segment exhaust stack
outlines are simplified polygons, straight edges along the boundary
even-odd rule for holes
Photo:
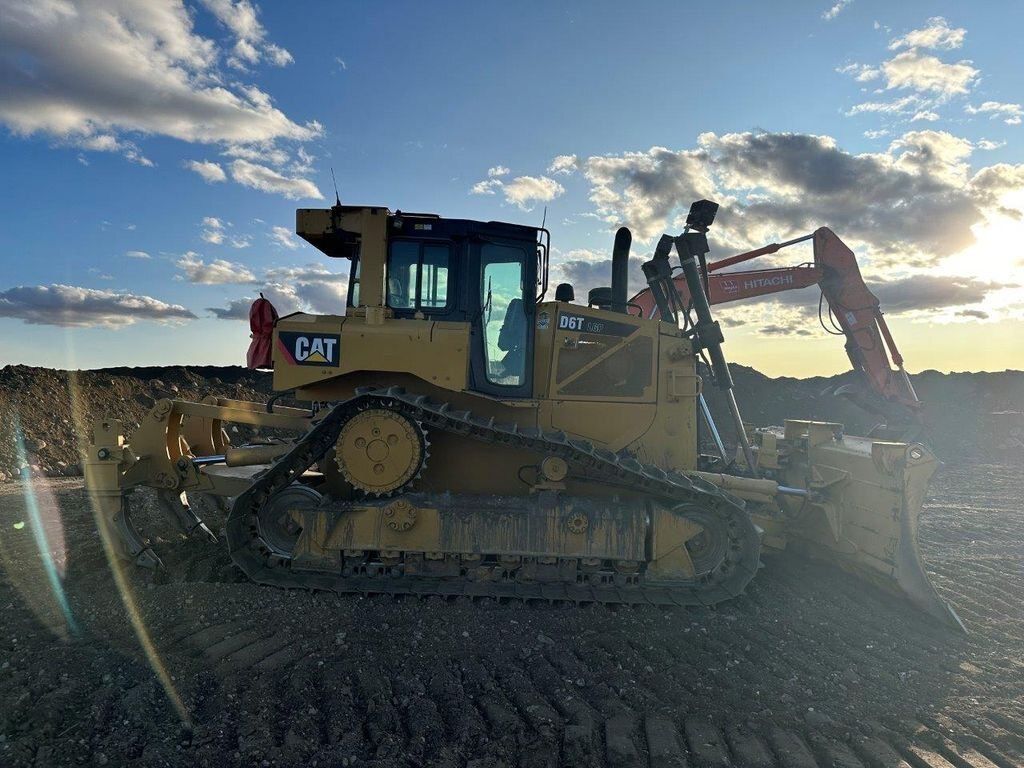
[[[628,264],[632,238],[630,230],[626,227],[620,227],[617,232],[614,241],[612,257],[611,294],[611,310],[624,314],[628,313],[627,301],[628,293]]]

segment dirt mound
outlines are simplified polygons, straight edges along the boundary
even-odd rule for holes
[[[931,370],[911,376],[915,390],[924,404],[924,419],[928,429],[921,437],[945,461],[971,456],[992,458],[1010,442],[999,436],[1000,420],[992,417],[993,412],[1024,410],[1024,371],[1010,371],[991,373],[942,373]],[[853,371],[836,376],[801,379],[783,377],[772,379],[747,366],[731,365],[736,395],[745,421],[758,425],[781,425],[785,419],[811,419],[843,423],[849,434],[867,434],[880,420],[843,397],[834,394],[837,389],[856,380]],[[731,421],[725,400],[713,386],[706,386],[705,392],[714,415],[726,438],[732,435]]]
[[[237,367],[189,366],[103,369],[73,372],[17,365],[0,368],[0,481],[20,477],[25,466],[35,465],[40,473],[51,476],[73,476],[81,473],[76,424],[87,437],[89,424],[98,416],[121,418],[129,435],[157,398],[198,400],[210,394],[237,399],[264,401],[272,394],[270,374]],[[925,403],[930,430],[924,438],[943,459],[986,454],[1013,448],[1020,435],[1000,432],[1002,421],[991,416],[993,412],[1024,411],[1024,372],[942,374],[928,370],[912,378],[919,395]],[[877,424],[877,419],[847,400],[832,394],[840,386],[853,381],[853,374],[805,379],[769,378],[751,368],[733,364],[736,392],[745,421],[759,425],[782,424],[785,418],[835,421],[845,424],[848,433],[864,434]],[[727,441],[732,434],[727,406],[717,390],[710,386],[705,389],[712,409]],[[252,433],[239,426],[234,436],[244,440]]]
[[[51,476],[81,475],[78,434],[87,440],[89,425],[98,417],[120,418],[129,435],[158,398],[198,399],[211,395],[247,400],[265,401],[271,393],[271,375],[238,367],[182,367],[113,368],[88,371],[69,371],[14,365],[0,369],[0,481],[19,477],[26,466],[36,466],[37,472]]]

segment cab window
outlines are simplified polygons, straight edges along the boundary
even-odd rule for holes
[[[494,244],[484,244],[481,253],[481,303],[483,318],[482,324],[486,375],[489,383],[507,386],[520,386],[526,383],[526,359],[528,324],[523,298],[524,290],[526,252],[519,248]]]
[[[451,250],[448,245],[413,241],[393,241],[390,247],[387,271],[387,305],[393,308],[430,311],[443,310],[449,305],[449,281]]]

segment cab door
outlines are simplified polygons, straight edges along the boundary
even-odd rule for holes
[[[497,397],[522,398],[531,396],[533,379],[533,320],[535,312],[535,274],[536,244],[516,241],[488,241],[479,242],[475,249],[476,301],[477,309],[472,327],[471,385],[474,390]]]

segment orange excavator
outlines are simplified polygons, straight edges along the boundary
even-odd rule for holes
[[[835,393],[847,397],[866,410],[885,419],[888,433],[906,437],[919,431],[922,405],[904,367],[904,361],[888,329],[878,300],[866,286],[852,250],[830,229],[823,227],[813,233],[780,243],[775,243],[714,262],[701,261],[701,276],[710,304],[723,304],[816,285],[820,286],[819,317],[826,332],[846,336],[845,350],[860,381],[838,388]],[[630,309],[648,318],[662,317],[657,294],[667,303],[664,309],[685,319],[690,316],[686,306],[690,300],[685,275],[680,274],[670,279],[675,291],[654,284],[638,293],[629,301]],[[787,267],[752,270],[732,270],[728,268],[806,241],[813,241],[813,262]],[[672,307],[677,295],[682,306]]]

